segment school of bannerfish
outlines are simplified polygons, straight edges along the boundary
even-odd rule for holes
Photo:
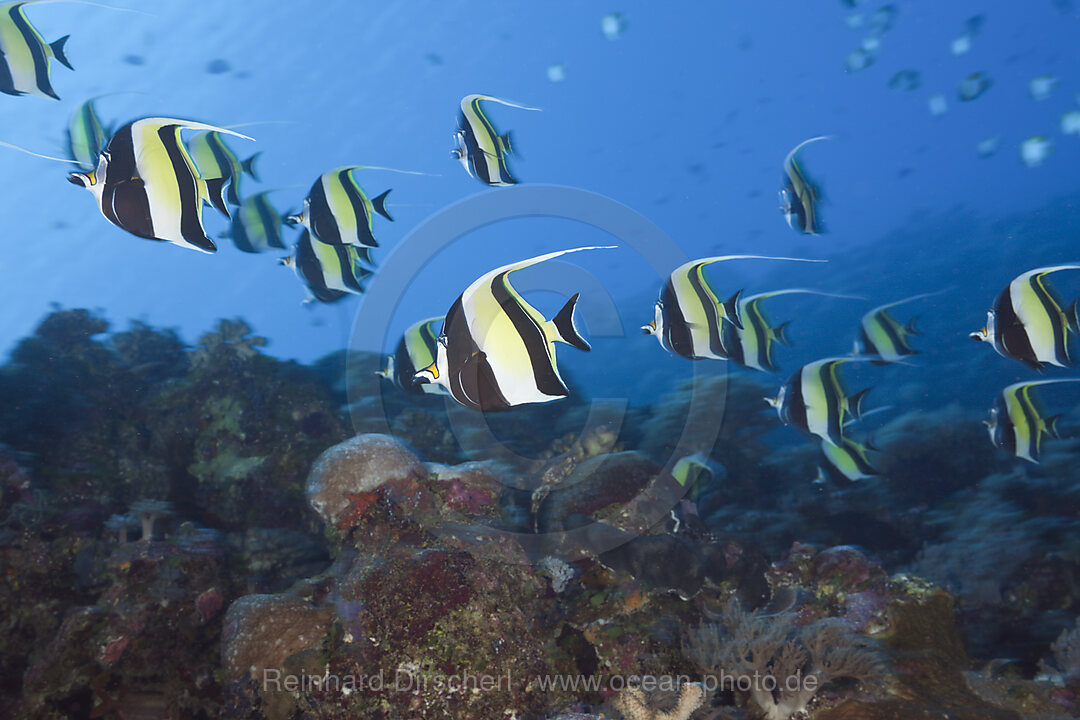
[[[350,164],[326,171],[313,182],[299,213],[284,218],[269,200],[272,189],[245,197],[240,189],[244,174],[257,180],[256,153],[242,161],[225,139],[253,140],[231,128],[170,117],[144,117],[111,129],[102,123],[92,98],[80,105],[67,124],[68,161],[78,166],[68,180],[90,191],[106,220],[135,236],[213,254],[218,249],[202,225],[203,206],[210,205],[232,221],[226,235],[245,254],[287,249],[282,226],[301,226],[292,254],[279,262],[293,269],[309,291],[307,302],[331,303],[365,291],[364,281],[375,273],[376,215],[393,222],[385,202],[390,190],[370,198],[356,177],[364,169],[406,171]],[[558,371],[556,343],[591,350],[576,323],[576,293],[550,321],[510,284],[511,273],[571,253],[615,247],[565,248],[494,269],[470,284],[443,314],[410,325],[378,374],[405,392],[445,394],[471,410],[493,411],[566,398],[571,392]],[[785,288],[743,297],[740,290],[725,300],[705,269],[725,261],[825,262],[817,259],[728,254],[692,260],[673,270],[660,291],[652,320],[641,328],[668,352],[692,360],[728,360],[755,372],[777,372],[776,345],[787,345],[786,323],[772,324],[761,305],[772,297],[800,293],[834,300],[866,300],[804,288]],[[862,316],[852,355],[819,359],[800,367],[767,402],[784,422],[818,441],[822,459],[815,482],[845,485],[875,476],[873,442],[851,438],[848,429],[868,413],[863,406],[868,389],[849,394],[839,372],[849,363],[892,364],[916,354],[910,339],[918,333],[914,319],[902,324],[889,313],[893,308],[938,294],[928,293],[887,302]],[[969,335],[1033,369],[1076,366],[1080,315],[1077,300],[1066,308],[1047,277],[1053,273],[1080,269],[1080,262],[1032,269],[1013,279],[992,302],[985,326]],[[59,99],[51,81],[51,59],[73,69],[63,50],[68,36],[47,44],[24,14],[31,1],[0,3],[0,93]],[[494,103],[522,110],[538,110],[489,95],[471,94],[461,99],[452,155],[470,175],[491,188],[516,185],[509,163],[513,148],[510,133],[499,134],[484,105]],[[1045,436],[1057,437],[1056,416],[1047,416],[1036,393],[1039,386],[1080,381],[1066,378],[1017,382],[1000,391],[985,423],[993,445],[1037,464]],[[821,195],[798,159],[798,152],[821,136],[806,140],[787,153],[782,162],[781,212],[792,230],[813,236],[824,231],[818,212]],[[712,476],[706,448],[677,462],[673,475],[692,492],[698,477]],[[988,88],[991,81],[976,72],[960,85],[961,99],[972,100]],[[963,54],[983,21],[971,19],[952,51]],[[918,72],[902,71],[889,85],[908,90],[918,87]],[[873,62],[873,43],[848,60],[849,71]],[[1053,77],[1033,79],[1030,92],[1037,99],[1053,90]],[[875,32],[882,34],[895,22],[895,11],[872,17]],[[1037,148],[1029,141],[1021,147],[1026,163]]]

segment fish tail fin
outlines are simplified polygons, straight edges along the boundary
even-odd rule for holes
[[[387,191],[372,199],[372,206],[375,211],[390,221],[394,221],[394,219],[385,208],[385,201],[392,189],[388,189]]]
[[[584,351],[591,351],[591,346],[582,336],[576,327],[575,318],[576,305],[579,298],[579,293],[575,293],[552,320],[551,324],[557,333],[556,339]]]
[[[224,196],[224,188],[227,178],[210,178],[203,181],[206,183],[206,199],[210,201],[213,205],[216,208],[227,217],[231,217]]]
[[[918,319],[921,317],[917,315],[912,317],[904,327],[905,332],[910,335],[922,335],[922,332],[918,329],[917,324]]]
[[[65,35],[52,43],[48,44],[53,56],[61,63],[69,69],[74,70],[64,51],[64,46],[70,35]]]
[[[1080,334],[1080,297],[1077,297],[1072,303],[1067,314],[1067,322],[1074,333]]]
[[[865,449],[873,452],[880,452],[880,448],[876,443],[876,439],[872,436],[868,436],[865,440],[863,444]]]
[[[511,154],[515,153],[512,146],[512,133],[509,131],[498,138],[500,146],[505,153]]]
[[[1058,422],[1063,415],[1059,414],[1047,418],[1045,422],[1046,424],[1046,432],[1053,438],[1057,439],[1061,438],[1058,426]]]
[[[787,347],[791,347],[792,343],[787,335],[787,329],[790,325],[790,321],[785,321],[771,329],[774,338],[779,342]]]
[[[353,273],[356,277],[358,281],[364,280],[374,274],[374,271],[360,264],[359,258],[354,258],[352,265]]]
[[[733,294],[728,300],[722,303],[724,312],[727,319],[739,329],[743,329],[743,325],[741,317],[741,313],[739,307],[739,300],[743,291],[740,289]]]
[[[250,176],[257,181],[261,181],[255,168],[256,160],[262,155],[261,151],[255,153],[241,163],[243,172],[245,172]]]
[[[848,405],[850,414],[856,419],[863,417],[864,413],[863,405],[866,397],[873,388],[869,387],[856,393],[848,399]]]

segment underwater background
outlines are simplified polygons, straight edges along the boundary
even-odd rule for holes
[[[203,217],[215,256],[138,238],[106,221],[91,195],[64,181],[73,167],[0,146],[6,251],[0,261],[0,716],[18,718],[946,718],[1076,718],[1080,707],[1080,386],[1048,385],[1028,410],[1040,463],[995,446],[983,424],[1004,387],[1039,380],[1080,380],[1072,360],[1037,371],[970,339],[1011,280],[1032,269],[1080,262],[1080,4],[1070,0],[910,2],[842,0],[683,3],[363,2],[205,4],[164,0],[112,8],[77,2],[29,3],[22,9],[46,43],[71,33],[49,75],[59,98],[0,96],[0,141],[47,156],[65,156],[70,115],[91,97],[109,133],[138,118],[164,116],[234,127],[255,140],[227,139],[240,160],[261,152],[244,194],[265,191],[282,215],[297,213],[319,174],[344,165],[380,166],[355,173],[370,199],[391,188],[364,292],[331,303],[305,302],[310,288],[281,263],[302,233],[283,225],[286,248],[252,255],[233,247],[228,220],[208,206]],[[516,272],[513,285],[548,319],[579,291],[578,327],[593,349],[557,348],[568,398],[487,414],[376,376],[413,322],[443,315],[470,284],[492,269],[561,249],[609,245]],[[670,273],[687,260],[737,253],[828,262],[737,261],[708,267],[721,298],[799,287],[850,298],[797,294],[764,301],[770,321],[790,321],[771,374],[722,360],[681,358],[641,332]],[[856,479],[830,476],[821,438],[785,426],[766,402],[807,362],[850,354],[863,316],[877,305],[931,293],[891,311],[902,326],[917,316],[911,354],[897,364],[843,363],[842,400],[871,385],[864,419],[842,428],[869,451],[873,469]],[[451,156],[463,96],[484,93],[540,111],[485,104],[498,133],[512,132],[514,187],[485,187]],[[821,235],[794,231],[778,208],[787,152],[818,135],[797,157],[820,197]],[[1080,272],[1051,275],[1063,312],[1080,292]],[[781,690],[760,687],[764,677],[821,681]],[[1062,315],[1064,344],[1072,348],[1078,329]]]

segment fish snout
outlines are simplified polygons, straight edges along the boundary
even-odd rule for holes
[[[655,322],[651,322],[640,327],[642,334],[649,335],[654,335],[656,332],[656,326]]]
[[[969,333],[968,337],[974,341],[985,342],[989,340],[989,334],[986,328],[984,328],[974,332]]]

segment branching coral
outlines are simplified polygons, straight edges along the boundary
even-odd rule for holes
[[[192,364],[196,369],[206,365],[221,351],[226,351],[239,360],[246,360],[259,355],[258,347],[267,345],[267,339],[261,336],[253,335],[250,327],[240,318],[231,320],[227,319],[220,320],[214,331],[205,334],[199,338],[198,347],[192,357]]]
[[[853,633],[840,622],[828,619],[798,626],[795,615],[785,614],[767,616],[745,612],[734,602],[725,606],[719,624],[702,626],[688,635],[683,652],[721,689],[732,689],[747,696],[767,720],[785,720],[804,710],[820,688],[830,681],[843,678],[866,682],[879,676],[880,658],[871,648],[869,641]]]

